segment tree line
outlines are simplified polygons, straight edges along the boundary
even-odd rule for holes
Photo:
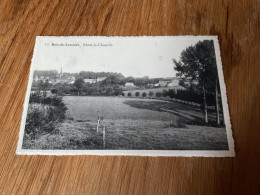
[[[124,77],[121,73],[105,72],[82,71],[78,73],[63,73],[64,76],[73,76],[79,84],[73,85],[65,84],[59,83],[54,84],[47,81],[40,80],[36,81],[33,81],[32,86],[32,90],[48,90],[55,89],[52,91],[57,91],[60,93],[66,92],[67,93],[72,94],[76,93],[78,87],[84,89],[90,89],[86,90],[81,91],[81,94],[91,94],[89,95],[107,94],[114,95],[118,93],[118,86],[123,86],[127,83],[133,83],[136,87],[145,88],[149,88],[149,84],[154,84],[159,82],[159,80],[166,80],[163,78],[152,78],[144,77],[140,78],[128,77]],[[34,77],[39,76],[48,76],[53,79],[57,78],[58,71],[42,71],[36,70],[34,73]],[[82,87],[81,87],[82,79],[95,79],[99,77],[106,77],[106,79],[101,82],[97,84],[91,84],[89,83]],[[68,92],[67,88],[70,88],[70,92]],[[64,90],[60,89],[64,86]],[[114,93],[110,91],[116,91]]]
[[[122,94],[122,89],[121,89],[119,84],[108,82],[110,83],[106,83],[109,81],[107,79],[103,81],[96,83],[86,83],[85,84],[84,79],[80,78],[73,83],[75,84],[59,83],[54,85],[51,90],[51,93],[61,95],[74,95],[101,96],[117,96]]]
[[[182,51],[179,61],[173,60],[174,66],[175,64],[174,68],[178,73],[175,75],[183,79],[183,83],[182,81],[183,86],[187,88],[187,90],[193,91],[200,95],[202,94],[202,97],[196,99],[202,101],[202,105],[203,109],[205,123],[208,123],[208,106],[209,102],[207,101],[208,97],[214,94],[215,96],[216,120],[217,124],[220,124],[220,116],[219,111],[220,113],[219,98],[219,83],[217,67],[216,59],[213,40],[204,40],[199,42],[193,46],[188,47]]]
[[[82,70],[76,78],[78,79],[82,78],[83,79],[88,79],[86,78],[93,79],[94,79],[98,77],[107,77],[106,81],[104,81],[108,84],[112,84],[125,85],[125,83],[132,83],[137,86],[142,87],[142,86],[146,86],[149,84],[154,84],[159,82],[159,80],[165,80],[162,78],[151,78],[145,77],[139,78],[135,78],[131,76],[127,77],[125,77],[120,73],[102,72],[83,71]]]
[[[126,94],[122,93],[124,94],[121,95],[131,97],[133,96],[138,97],[144,97],[142,98],[148,97],[150,98],[155,97],[157,98],[168,97],[172,99],[180,100],[181,102],[188,103],[200,104],[202,109],[203,107],[203,94],[201,94],[191,90],[184,90],[180,89],[174,90],[175,89],[171,89],[167,90],[163,90],[161,93],[160,91],[156,92],[151,91],[147,92],[140,92],[138,91],[133,93],[129,92]],[[207,94],[206,101],[208,106],[216,106],[216,103],[215,94],[211,93],[212,94]]]

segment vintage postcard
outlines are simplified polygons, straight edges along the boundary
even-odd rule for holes
[[[217,36],[201,36],[115,37],[88,36],[76,37],[50,37],[38,36],[36,40],[22,118],[17,150],[17,154],[38,155],[122,155],[145,156],[195,156],[218,157],[231,157],[235,155],[230,119],[218,40]]]

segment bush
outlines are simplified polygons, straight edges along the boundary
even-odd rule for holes
[[[123,94],[122,92],[122,96],[125,96],[124,92]]]
[[[142,95],[144,97],[146,97],[147,93],[146,95],[146,92],[143,92]]]
[[[51,93],[53,94],[57,94],[58,92],[58,90],[56,89],[51,89]]]
[[[135,95],[137,97],[139,97],[140,93],[141,92],[136,92]]]
[[[149,94],[150,97],[154,96],[154,92],[152,91],[150,91]]]
[[[118,88],[113,88],[113,93],[111,94],[117,96],[120,95],[122,93],[122,89]]]
[[[171,99],[176,97],[176,93],[174,89],[173,91],[172,89],[168,91],[168,94]]]
[[[25,132],[31,139],[35,139],[36,136],[45,132],[46,133],[51,133],[54,131],[57,124],[64,121],[66,118],[66,112],[67,108],[63,102],[62,97],[56,96],[51,96],[47,97],[45,93],[37,92],[30,95],[30,103],[28,109],[26,123],[25,128]]]
[[[44,112],[40,111],[40,109],[38,108],[34,108],[29,106],[27,114],[27,116],[25,128],[25,133],[27,134],[35,137],[35,136],[40,130],[40,129],[43,125],[44,119],[43,121],[44,116]]]
[[[44,94],[38,91],[37,92],[30,94],[29,104],[30,103],[41,103],[43,98],[46,97]]]
[[[167,90],[163,90],[162,95],[164,97],[170,96],[169,95],[169,94]]]
[[[128,96],[129,97],[131,97],[131,93],[129,91]]]
[[[161,97],[162,95],[162,93],[160,92],[156,92],[156,97]]]

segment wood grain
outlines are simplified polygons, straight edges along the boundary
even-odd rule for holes
[[[87,1],[51,0],[1,0],[0,5],[0,168],[0,194],[237,194],[258,194],[260,181],[260,141],[259,64],[259,9],[259,1],[197,0],[190,1],[182,0],[175,1],[169,0],[135,0],[91,0]],[[133,157],[61,156],[19,156],[15,155],[22,112],[30,65],[36,35],[91,35],[120,36],[159,35],[218,35],[220,39],[221,52],[225,79],[236,148],[236,158],[177,158]]]

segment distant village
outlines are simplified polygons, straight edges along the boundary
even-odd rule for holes
[[[61,69],[59,73],[57,70],[43,71],[35,71],[33,79],[34,82],[42,82],[47,83],[51,85],[62,84],[66,83],[67,84],[74,84],[78,76],[78,73],[63,73],[62,68]],[[179,84],[180,78],[173,77],[159,78],[155,79],[151,79],[147,76],[140,78],[137,79],[141,79],[148,80],[147,85],[148,88],[169,87],[175,87],[179,86]],[[98,76],[94,78],[85,78],[83,79],[85,83],[92,84],[98,83],[103,81],[107,79],[109,77],[102,76]],[[134,89],[139,87],[133,82],[127,82],[126,78],[126,82],[122,83],[124,87],[125,88],[130,89]]]
[[[56,84],[61,83],[61,84],[65,83],[70,84],[74,84],[74,83],[76,79],[74,75],[73,74],[63,73],[61,67],[61,70],[59,74],[57,70],[43,71],[35,71],[34,74],[33,80],[34,82],[38,82],[40,81],[45,82],[51,84]]]

